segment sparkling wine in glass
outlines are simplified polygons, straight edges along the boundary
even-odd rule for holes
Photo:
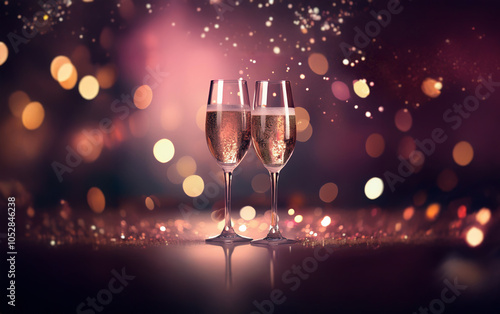
[[[209,96],[206,115],[206,137],[209,150],[219,165],[224,170],[225,192],[225,223],[224,228],[219,236],[206,239],[206,242],[220,242],[224,243],[243,242],[250,242],[252,239],[238,235],[234,230],[231,224],[231,189],[232,173],[244,157],[248,150],[251,142],[251,112],[246,81],[242,80],[211,80]]]
[[[296,139],[296,121],[295,112],[291,90],[291,86],[289,81],[257,81],[251,119],[252,121],[252,139],[255,150],[265,168],[269,171],[271,180],[271,196],[272,200],[271,217],[271,225],[267,236],[260,240],[252,241],[252,244],[261,245],[293,244],[297,241],[289,239],[282,236],[278,226],[277,189],[278,179],[281,169],[285,166],[292,154],[295,147]]]

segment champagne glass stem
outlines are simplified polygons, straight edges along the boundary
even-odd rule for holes
[[[230,171],[224,171],[225,189],[225,224],[224,231],[228,232],[232,230],[231,221],[231,190],[232,176],[232,172]]]
[[[271,192],[272,204],[271,221],[271,225],[269,234],[272,235],[279,236],[279,231],[278,220],[279,222],[278,213],[278,205],[277,207],[278,200],[277,189],[279,174],[279,172],[270,172],[271,184]]]

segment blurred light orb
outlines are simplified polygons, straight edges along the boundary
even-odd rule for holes
[[[295,107],[296,123],[296,127],[298,132],[301,132],[305,130],[308,126],[310,122],[310,116],[308,112],[305,108],[301,107]]]
[[[89,163],[94,161],[98,159],[102,151],[104,142],[102,136],[96,137],[87,130],[84,132],[80,132],[76,133],[72,139],[72,146],[80,155],[84,162]]]
[[[414,213],[414,207],[410,206],[411,207],[408,207],[404,210],[403,215],[403,219],[407,221],[408,221],[413,217]]]
[[[311,137],[313,133],[313,129],[311,124],[308,124],[305,130],[297,134],[297,141],[302,142],[307,142]]]
[[[104,211],[105,207],[105,197],[102,191],[97,187],[91,187],[88,191],[87,196],[87,200],[88,204],[92,211],[96,213],[101,213]]]
[[[403,158],[408,159],[409,159],[411,154],[416,150],[416,144],[414,140],[411,136],[404,136],[400,141],[398,147],[398,154],[402,156]]]
[[[425,215],[428,220],[432,221],[436,219],[440,211],[440,205],[437,203],[432,203],[427,207]]]
[[[325,227],[329,226],[331,223],[331,218],[328,216],[326,216],[322,219],[321,224],[324,228]]]
[[[153,96],[153,93],[151,87],[147,85],[143,85],[139,87],[138,87],[134,93],[133,101],[135,105],[138,109],[145,109],[151,104]]]
[[[469,142],[465,141],[461,141],[456,144],[453,149],[452,155],[455,162],[456,163],[461,166],[467,166],[473,159],[474,155],[474,151],[472,146]]]
[[[254,219],[256,215],[256,210],[251,206],[243,206],[245,207],[241,208],[240,213],[241,218],[248,221]]]
[[[364,190],[366,197],[371,200],[377,199],[382,194],[384,189],[384,185],[383,181],[379,178],[378,177],[374,177],[370,179],[369,179],[365,185]]]
[[[273,48],[273,53],[276,54],[280,54],[280,47],[276,46]]]
[[[484,225],[488,223],[491,217],[491,211],[487,208],[482,208],[477,212],[476,217],[476,221],[477,221],[482,225]]]
[[[458,182],[458,178],[454,171],[450,169],[446,168],[448,169],[445,169],[438,175],[437,182],[438,187],[444,192],[448,192],[452,190],[457,186]]]
[[[146,197],[145,201],[145,205],[147,209],[152,210],[153,210],[155,206],[154,202],[152,198],[148,196],[149,197]]]
[[[353,89],[356,95],[361,98],[367,98],[370,93],[370,89],[365,78],[360,80],[354,80],[353,83]]]
[[[292,208],[291,207],[288,211],[288,215],[293,216],[295,214],[295,210]]]
[[[58,74],[59,70],[63,65],[67,64],[71,64],[71,60],[67,57],[62,55],[58,56],[56,56],[52,61],[50,67],[51,76],[52,76],[54,80],[58,81]]]
[[[201,131],[205,132],[206,114],[206,105],[202,105],[197,111],[196,116],[196,123],[198,127]]]
[[[0,41],[0,66],[4,64],[8,58],[9,51],[7,46],[4,42]]]
[[[396,112],[395,117],[395,124],[398,129],[403,132],[407,132],[412,126],[412,116],[410,112],[406,109],[401,109]]]
[[[197,165],[195,160],[190,156],[183,156],[177,161],[176,166],[177,171],[181,177],[187,177],[194,174],[195,173],[197,169]]]
[[[270,182],[269,175],[267,174],[257,174],[252,178],[251,185],[253,190],[258,193],[264,193],[269,190],[270,186]]]
[[[333,95],[338,99],[342,101],[344,101],[350,98],[350,94],[348,86],[343,82],[341,81],[337,81],[333,82],[331,87]]]
[[[160,225],[160,231],[165,232],[166,231],[166,227],[162,225],[161,227]]]
[[[308,64],[310,68],[315,74],[319,75],[323,75],[327,73],[329,66],[327,59],[323,54],[319,53],[312,53],[308,58]]]
[[[301,215],[297,215],[294,217],[294,221],[297,223],[299,223],[303,221],[303,216]]]
[[[87,100],[91,100],[93,99],[98,95],[99,91],[99,85],[98,81],[95,77],[91,75],[86,75],[88,76],[85,76],[80,80],[78,88],[80,93],[83,98]]]
[[[200,176],[196,175],[192,175],[185,178],[182,185],[185,193],[187,195],[191,197],[197,197],[203,193],[204,189],[204,182],[202,178]]]
[[[58,80],[59,83],[62,88],[66,90],[70,90],[74,88],[75,87],[78,80],[78,73],[76,69],[73,64],[69,63],[65,63],[61,68],[65,67],[70,72],[69,76],[66,80],[62,81],[63,80]],[[58,73],[59,75],[59,70]]]
[[[73,70],[74,72],[74,67],[72,63],[64,63],[59,69],[57,73],[57,81],[59,82],[63,82],[67,80],[71,77]]]
[[[153,149],[153,153],[155,157],[159,162],[164,163],[170,161],[173,157],[175,153],[175,149],[173,144],[170,140],[166,139],[162,139],[158,141],[154,145]]]
[[[328,182],[321,187],[319,191],[319,197],[323,202],[327,203],[331,203],[337,197],[338,193],[338,187],[335,183],[329,182]]]
[[[143,137],[147,134],[150,129],[151,125],[151,120],[147,112],[141,111],[137,111],[130,115],[130,116],[128,120],[129,124],[129,128],[131,133],[134,137],[139,138]]]
[[[484,239],[484,234],[482,230],[476,227],[472,227],[467,231],[466,236],[466,241],[468,245],[472,247],[476,247],[482,243]]]
[[[116,81],[116,75],[117,77],[116,68],[111,64],[110,64],[99,68],[96,72],[96,78],[98,81],[100,88],[104,89],[108,89],[112,87]]]
[[[29,130],[34,130],[40,127],[44,120],[45,114],[44,108],[41,103],[37,102],[31,102],[25,107],[22,113],[22,122],[24,127]]]
[[[8,104],[9,102],[9,108],[14,117],[21,118],[22,116],[23,111],[26,106],[26,105],[30,103],[30,99],[29,96],[24,92],[19,90],[14,92],[9,96]]]
[[[411,152],[409,156],[409,160],[411,164],[418,167],[419,166],[423,165],[423,164],[425,161],[425,156],[422,152],[418,150],[415,150]]]
[[[240,225],[238,229],[240,232],[245,232],[247,229],[246,225]]]
[[[458,218],[462,219],[466,217],[467,213],[467,207],[465,205],[461,205],[461,207],[460,205],[457,211],[457,214]]]
[[[421,85],[421,89],[424,94],[432,98],[436,98],[437,97],[441,94],[442,84],[441,82],[431,78],[425,78]]]
[[[375,158],[376,158],[382,155],[385,149],[385,141],[382,135],[381,135],[377,133],[372,133],[367,139],[365,143],[365,148],[366,152],[370,157]]]

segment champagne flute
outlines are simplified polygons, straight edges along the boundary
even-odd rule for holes
[[[269,231],[266,237],[260,240],[252,241],[252,244],[263,245],[290,244],[297,242],[282,236],[278,226],[277,189],[278,179],[280,171],[286,164],[293,152],[296,140],[296,121],[290,81],[257,81],[256,85],[254,101],[252,112],[252,138],[254,147],[256,152],[266,169],[269,171],[271,180],[271,194],[272,202],[271,223]]]
[[[251,142],[251,112],[246,81],[242,80],[211,80],[209,96],[206,115],[206,137],[209,150],[219,165],[224,170],[225,192],[225,223],[224,228],[219,236],[206,239],[206,242],[220,242],[224,243],[243,242],[250,242],[252,239],[238,235],[234,230],[231,224],[231,190],[232,172],[238,165],[244,157],[248,150]]]

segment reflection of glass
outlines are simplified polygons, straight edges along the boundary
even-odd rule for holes
[[[227,243],[238,242],[250,242],[252,239],[237,235],[231,224],[231,188],[232,172],[238,165],[244,157],[250,145],[251,137],[251,114],[246,81],[240,80],[213,80],[211,82],[206,115],[206,137],[208,146],[211,153],[224,172],[225,186],[225,225],[223,230],[219,236],[206,239],[206,242],[223,242]]]
[[[245,242],[226,243],[222,242],[206,242],[209,244],[219,246],[223,249],[225,257],[225,286],[227,291],[231,290],[233,285],[232,280],[232,271],[231,260],[234,249],[237,246],[248,244]]]
[[[253,106],[252,111],[252,138],[255,150],[260,159],[270,174],[271,180],[271,195],[272,201],[271,224],[268,234],[264,239],[253,241],[252,244],[263,244],[267,245],[288,244],[294,243],[297,241],[288,239],[282,236],[278,226],[277,189],[278,179],[280,170],[285,166],[292,154],[295,146],[296,138],[296,121],[295,112],[291,90],[291,86],[289,81],[257,81]]]

